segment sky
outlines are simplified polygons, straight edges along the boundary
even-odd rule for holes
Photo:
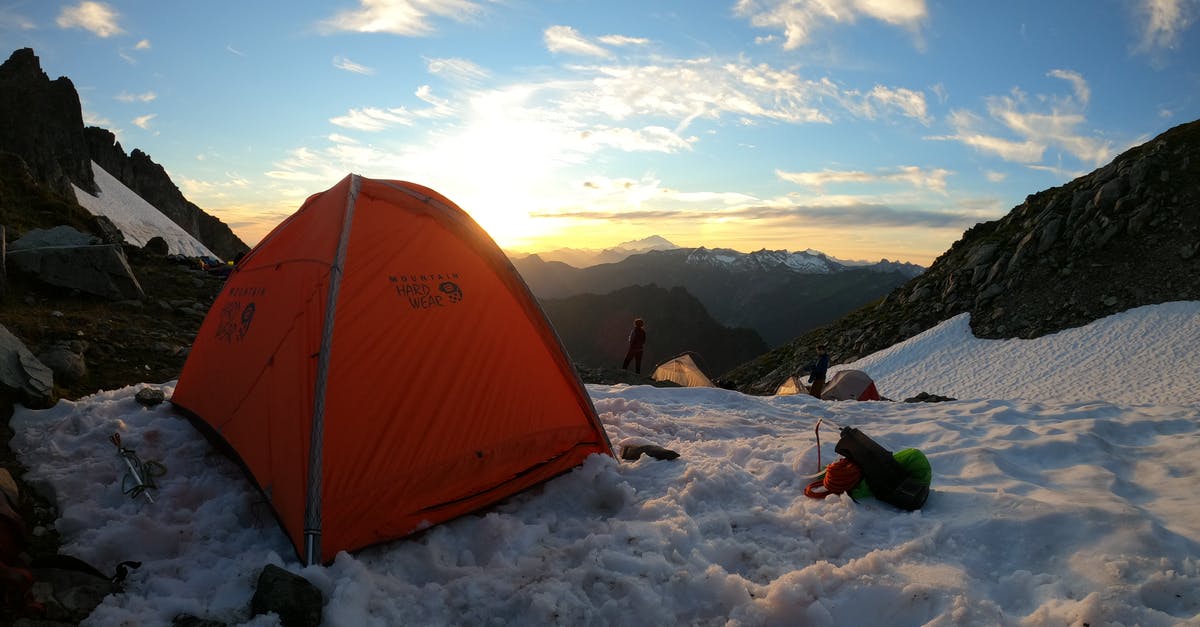
[[[940,403],[821,401],[805,395],[758,397],[723,389],[588,385],[587,389],[614,446],[653,443],[680,452],[679,459],[623,461],[595,454],[576,469],[481,512],[439,525],[418,536],[339,556],[329,565],[301,566],[287,538],[239,469],[165,404],[145,409],[133,397],[145,385],[173,392],[174,381],[128,386],[38,410],[16,408],[12,443],[31,479],[52,485],[61,516],[56,525],[66,552],[110,573],[125,559],[143,563],[127,577],[125,593],[107,596],[83,625],[169,624],[180,612],[233,625],[278,625],[275,615],[251,618],[248,606],[259,571],[271,563],[307,578],[322,592],[324,625],[808,625],[1171,626],[1200,624],[1200,502],[1193,495],[1200,464],[1200,373],[1192,366],[1200,357],[1200,301],[1144,306],[1038,339],[983,340],[971,336],[966,314],[857,362],[833,367],[866,370],[885,397],[901,399],[924,391],[958,399]],[[835,495],[819,501],[802,494],[813,473],[834,459],[838,427],[854,426],[890,450],[918,448],[933,466],[932,492],[921,511],[904,512],[876,500]],[[107,437],[114,433],[143,459],[166,465],[150,501],[121,493],[125,466]],[[821,420],[820,448],[813,431]]]
[[[841,259],[900,260],[927,265],[975,223],[1001,217],[1030,194],[1064,183],[1176,125],[1200,118],[1200,0],[1121,0],[983,3],[940,0],[765,0],[689,1],[375,0],[215,2],[0,0],[0,53],[31,46],[49,77],[69,76],[80,93],[86,122],[114,131],[125,150],[141,149],[164,167],[188,199],[220,218],[251,246],[311,195],[329,188],[348,173],[416,182],[437,190],[465,209],[506,249],[601,248],[657,234],[685,247],[821,251]]]

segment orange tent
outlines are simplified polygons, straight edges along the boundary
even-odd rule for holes
[[[611,445],[592,404],[559,339],[522,279],[490,237],[463,211],[436,192],[414,183],[348,176],[328,191],[313,196],[238,263],[200,328],[171,400],[240,462],[269,500],[299,555],[309,563],[330,562],[338,552],[398,538],[493,503],[577,466],[591,453],[612,454]]]

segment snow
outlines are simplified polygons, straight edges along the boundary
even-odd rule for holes
[[[127,242],[140,247],[145,245],[153,236],[161,236],[167,241],[169,253],[192,257],[208,257],[218,259],[209,249],[160,211],[131,190],[93,161],[92,166],[95,181],[99,189],[99,194],[95,196],[73,185],[77,202],[94,215],[108,217],[124,235]]]
[[[613,443],[649,441],[677,450],[679,460],[622,462],[601,455],[542,486],[411,538],[340,556],[329,566],[301,566],[265,504],[236,467],[167,406],[145,409],[132,398],[142,385],[109,391],[40,411],[16,409],[13,444],[33,479],[52,484],[60,507],[63,550],[110,572],[123,560],[141,560],[124,593],[108,596],[85,625],[167,624],[180,612],[247,626],[278,625],[274,615],[251,619],[248,607],[258,572],[269,562],[305,576],[323,591],[325,625],[557,624],[568,625],[1200,625],[1200,503],[1193,491],[1200,464],[1200,301],[1146,306],[1040,339],[992,341],[973,338],[963,317],[851,365],[873,375],[883,395],[898,399],[921,390],[961,399],[945,403],[823,402],[806,396],[756,397],[720,389],[668,389],[645,386],[587,386]],[[838,426],[854,426],[892,450],[916,446],[928,455],[934,470],[933,490],[923,510],[905,513],[875,500],[810,499],[801,492],[818,465],[814,426],[822,419],[820,459],[832,462]],[[114,432],[142,457],[166,464],[152,503],[122,494],[124,468],[108,438]]]

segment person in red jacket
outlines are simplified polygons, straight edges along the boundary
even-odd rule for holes
[[[634,326],[629,335],[628,340],[629,346],[621,368],[627,370],[631,360],[635,365],[635,373],[640,374],[642,359],[646,337],[643,318],[634,318]]]

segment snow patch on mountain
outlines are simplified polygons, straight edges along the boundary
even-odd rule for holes
[[[140,247],[156,236],[160,236],[166,241],[170,253],[191,257],[205,257],[218,258],[209,249],[160,211],[131,190],[93,161],[91,165],[99,193],[94,196],[72,184],[76,198],[80,205],[95,215],[107,217],[123,234],[127,242]]]

